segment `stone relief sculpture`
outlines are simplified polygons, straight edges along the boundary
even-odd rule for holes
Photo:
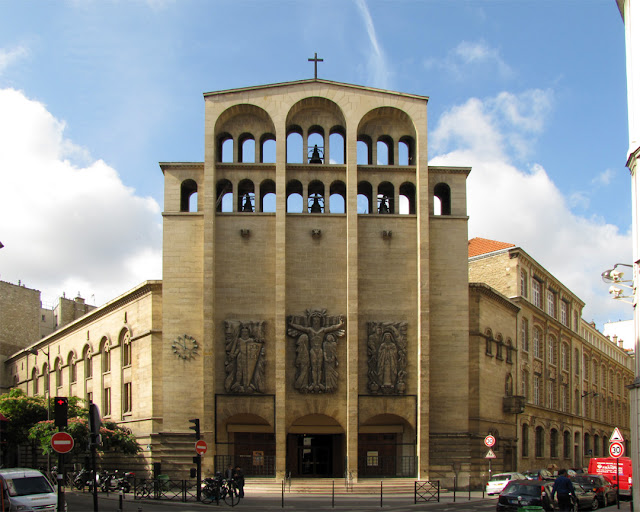
[[[235,321],[225,321],[225,368],[226,376],[224,387],[226,392],[242,394],[262,393],[264,389],[265,371],[264,322],[243,322]]]
[[[287,319],[289,337],[296,338],[296,357],[295,364],[297,369],[294,383],[294,387],[302,393],[332,393],[337,389],[338,377],[337,340],[345,335],[345,322],[343,316],[331,317],[327,316],[326,310],[307,310],[305,317],[291,316]]]
[[[406,365],[407,343],[406,335],[408,322],[368,322],[367,327],[368,336],[367,341],[368,375],[369,380],[368,386],[372,394],[404,394],[406,390]]]

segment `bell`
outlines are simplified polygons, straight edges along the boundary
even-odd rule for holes
[[[310,213],[322,213],[322,208],[320,204],[318,199],[318,195],[314,195],[313,198],[313,202],[310,208]]]
[[[311,164],[322,164],[323,162],[322,158],[320,156],[319,150],[317,145],[315,145],[310,159],[309,162]]]
[[[381,214],[385,214],[390,213],[390,210],[388,202],[388,198],[385,194],[382,199],[380,203],[379,212]]]
[[[245,198],[244,203],[242,209],[243,212],[253,212],[253,207],[251,203],[251,198],[248,192],[245,196]]]

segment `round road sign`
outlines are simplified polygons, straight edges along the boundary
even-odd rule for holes
[[[207,446],[206,442],[203,440],[198,440],[195,444],[195,450],[198,455],[204,455],[206,452],[208,447]]]
[[[74,441],[71,435],[65,432],[57,432],[52,436],[51,441],[51,445],[54,451],[62,454],[70,452],[74,446]]]
[[[624,453],[624,446],[619,442],[614,442],[610,444],[609,451],[611,457],[617,458],[621,457]]]
[[[495,437],[491,435],[487,435],[484,440],[484,444],[488,447],[491,447],[495,445]]]

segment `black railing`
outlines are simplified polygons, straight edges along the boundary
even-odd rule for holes
[[[440,501],[440,481],[416,481],[414,488],[414,504],[421,502]]]
[[[359,477],[367,478],[372,477],[391,477],[414,478],[417,474],[417,456],[392,456],[378,455],[376,456],[362,456],[358,457],[358,473]]]

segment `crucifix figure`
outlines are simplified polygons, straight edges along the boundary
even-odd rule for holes
[[[309,58],[308,61],[313,62],[314,62],[314,79],[317,79],[317,66],[318,62],[323,62],[323,59],[319,59],[317,56],[317,52],[314,53],[314,58]]]

